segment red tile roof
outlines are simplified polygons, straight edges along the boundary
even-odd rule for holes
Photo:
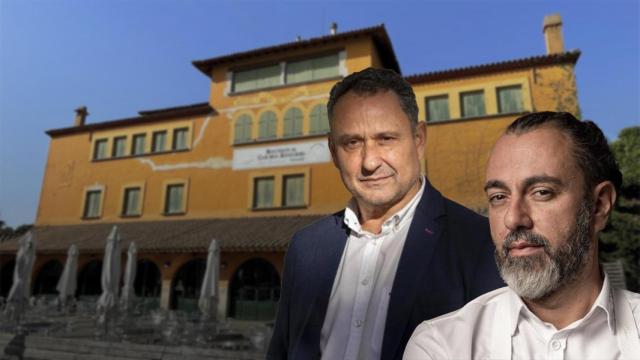
[[[81,126],[75,126],[57,129],[47,130],[45,133],[52,137],[63,135],[79,133],[102,129],[121,127],[166,121],[175,119],[177,117],[193,116],[207,114],[212,112],[215,114],[215,110],[206,102],[163,109],[140,111],[140,116],[103,122],[88,124]]]
[[[123,250],[130,241],[135,241],[140,252],[151,253],[206,252],[211,240],[217,238],[223,251],[285,251],[294,232],[323,217],[319,215],[311,216],[264,217],[165,221],[117,223],[123,240]],[[114,223],[109,224],[91,224],[48,226],[37,226],[33,229],[36,242],[37,253],[65,253],[71,244],[75,244],[81,253],[102,253],[106,239]],[[0,253],[15,253],[17,249],[17,239],[13,239],[0,243]]]
[[[444,70],[406,76],[405,78],[409,83],[414,84],[439,81],[464,77],[524,69],[528,68],[562,64],[575,64],[581,54],[579,50],[570,51],[558,54],[535,56],[525,58],[493,63]]]
[[[313,48],[317,46],[353,38],[365,36],[372,37],[379,52],[383,67],[395,70],[396,72],[401,73],[400,66],[398,62],[390,40],[385,28],[384,23],[376,26],[354,30],[346,32],[339,32],[334,35],[329,35],[297,41],[230,54],[202,60],[195,60],[191,63],[208,77],[211,77],[211,71],[213,67],[218,65],[237,61],[257,58],[268,55],[279,54],[284,54],[293,50]]]

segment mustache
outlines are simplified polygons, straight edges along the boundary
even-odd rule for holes
[[[532,231],[528,230],[516,230],[509,233],[506,237],[502,245],[502,250],[505,257],[508,255],[510,247],[516,242],[521,241],[531,245],[538,246],[542,246],[545,252],[549,255],[550,246],[549,241],[543,236]]]

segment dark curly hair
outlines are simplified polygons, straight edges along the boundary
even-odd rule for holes
[[[528,114],[516,119],[507,129],[505,133],[510,134],[520,135],[542,127],[551,127],[557,129],[570,138],[573,145],[572,153],[576,162],[583,172],[587,189],[592,189],[598,184],[604,181],[611,181],[618,193],[622,182],[622,176],[606,138],[600,128],[593,121],[580,121],[571,114],[566,112],[552,112],[548,111]]]
[[[342,96],[351,91],[358,95],[365,96],[375,95],[379,92],[392,91],[397,95],[402,109],[409,120],[414,131],[418,123],[418,108],[415,95],[411,86],[405,79],[393,70],[388,69],[366,68],[368,69],[353,73],[334,85],[330,93],[330,97],[327,106],[327,111],[331,125],[333,121],[333,110],[337,102]]]

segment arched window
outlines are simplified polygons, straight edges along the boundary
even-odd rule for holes
[[[272,111],[267,111],[260,116],[259,123],[259,129],[258,138],[262,140],[267,139],[274,139],[276,136],[276,129],[277,121],[276,114]]]
[[[0,297],[7,297],[13,283],[13,274],[15,266],[15,261],[11,260],[0,264]]]
[[[33,290],[33,295],[50,294],[58,294],[56,287],[61,275],[62,275],[63,267],[62,263],[56,260],[52,260],[44,264],[38,274],[34,283]]]
[[[83,269],[79,272],[77,285],[76,296],[89,296],[91,297],[98,296],[102,293],[101,284],[102,261],[98,260],[92,260],[83,267]]]
[[[260,258],[256,258],[247,261],[240,266],[233,276],[230,285],[229,316],[235,319],[263,321],[273,320],[276,314],[277,306],[280,295],[280,277],[274,266],[266,260]]]
[[[206,261],[203,259],[194,259],[183,265],[176,273],[172,282],[170,302],[170,309],[181,310],[187,312],[194,312],[198,311],[198,300],[203,279],[206,268]]]
[[[325,105],[320,105],[320,104],[313,107],[310,114],[310,134],[325,134],[329,132],[329,122],[328,118],[327,109]]]
[[[250,141],[252,138],[252,120],[250,116],[246,114],[239,116],[235,123],[234,140],[235,143],[241,143]]]
[[[303,113],[299,108],[295,107],[290,109],[285,113],[284,118],[284,137],[290,137],[303,135],[302,134]]]

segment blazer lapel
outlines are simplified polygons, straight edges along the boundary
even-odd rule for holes
[[[412,310],[414,301],[417,293],[415,289],[425,286],[419,282],[427,268],[437,243],[443,230],[443,226],[436,220],[444,214],[444,202],[440,193],[426,181],[424,192],[415,212],[404,246],[395,277],[389,303],[386,321],[381,358],[386,359],[392,359],[399,350],[400,344]]]
[[[315,239],[314,244],[314,254],[312,259],[310,268],[315,270],[315,274],[309,274],[314,281],[309,281],[307,289],[311,292],[311,296],[307,297],[310,301],[306,304],[300,304],[306,307],[306,311],[304,323],[304,329],[300,341],[308,346],[317,348],[319,353],[320,334],[324,321],[334,280],[345,246],[348,235],[348,230],[343,221],[343,213],[334,216],[335,222],[321,234],[321,237]]]

